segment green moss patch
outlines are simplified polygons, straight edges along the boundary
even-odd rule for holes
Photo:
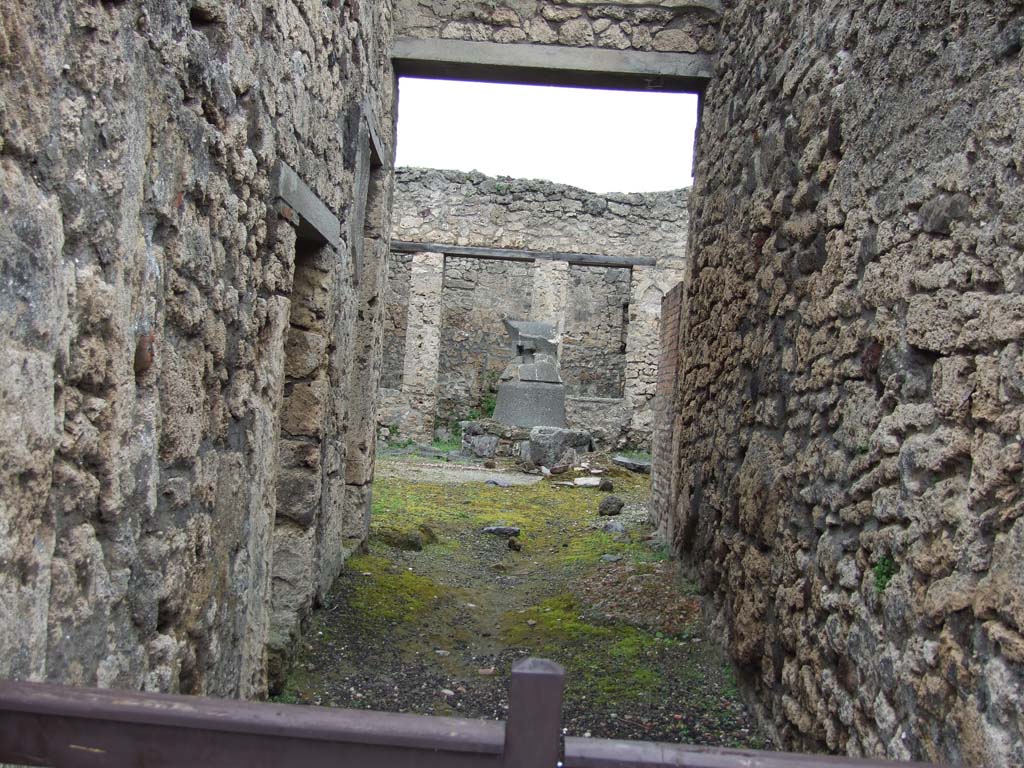
[[[531,654],[553,659],[567,668],[567,697],[604,706],[612,705],[657,689],[660,675],[656,665],[660,640],[653,635],[621,622],[598,623],[585,617],[584,609],[573,595],[563,594],[547,600],[532,609],[507,614],[504,637],[509,643],[527,648]]]
[[[348,565],[350,571],[359,575],[351,580],[351,590],[347,596],[347,606],[358,617],[367,628],[379,628],[383,626],[420,621],[425,614],[439,603],[447,590],[430,579],[407,570],[398,569],[389,561],[381,557],[370,555],[363,555],[350,558]]]
[[[508,677],[513,662],[527,654],[551,658],[568,669],[563,724],[572,734],[759,747],[728,670],[703,633],[697,596],[665,548],[652,545],[649,528],[635,510],[649,499],[650,478],[600,463],[628,508],[619,518],[599,518],[596,509],[606,494],[592,488],[557,486],[574,477],[572,472],[534,484],[509,487],[455,481],[440,468],[425,482],[421,463],[381,457],[374,495],[369,553],[350,558],[321,610],[313,614],[288,685],[279,700],[363,708],[502,719],[506,716]],[[519,527],[518,549],[509,548],[507,538],[482,532],[493,524]],[[623,520],[625,531],[602,530],[613,519]]]

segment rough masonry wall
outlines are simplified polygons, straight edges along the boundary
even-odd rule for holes
[[[435,413],[438,423],[449,423],[469,418],[472,411],[479,412],[484,398],[493,388],[510,359],[508,335],[502,322],[503,318],[520,319],[529,316],[532,285],[532,266],[527,263],[446,257],[441,297],[441,339],[437,376],[438,399]]]
[[[676,434],[674,430],[677,401],[676,373],[680,357],[679,334],[685,283],[680,283],[667,293],[663,299],[660,318],[659,349],[655,396],[652,405],[653,418],[650,515],[650,520],[664,540],[672,541],[674,537],[672,526],[674,521],[672,483]]]
[[[342,483],[346,442],[334,440],[337,429],[366,433],[366,426],[343,422],[349,388],[341,379],[344,357],[363,333],[351,320],[361,301],[351,270],[357,170],[369,103],[390,151],[392,87],[388,54],[390,3],[332,4],[299,0],[221,2],[217,0],[100,3],[0,0],[0,335],[0,616],[0,676],[222,696],[257,696],[266,690],[266,650],[271,624],[271,581],[281,430],[297,436],[296,392],[289,393],[289,418],[282,421],[286,377],[342,401],[323,410],[323,450],[300,457],[290,436],[281,450],[287,461],[323,462],[315,477]],[[313,329],[296,315],[303,302],[293,305],[296,231],[275,210],[270,174],[278,160],[285,161],[340,220],[343,238],[336,252],[316,256],[327,311]],[[319,581],[338,565],[335,552],[302,565]],[[324,518],[313,525],[321,545],[331,535],[318,527],[338,522]],[[296,588],[314,594],[321,585],[302,583]],[[318,357],[303,363],[301,349]]]
[[[560,362],[567,395],[581,397],[616,398],[622,397],[626,362],[626,339],[630,294],[631,272],[627,269],[592,267],[570,265],[569,270],[569,284],[567,292]]]
[[[833,0],[823,2],[735,0],[724,13],[718,74],[706,93],[692,214],[693,267],[688,281],[678,376],[676,543],[713,598],[732,656],[756,690],[785,747],[985,766],[1024,764],[1024,493],[1021,434],[1024,429],[1024,96],[1022,2]]]
[[[606,0],[509,0],[498,2],[484,0],[453,3],[442,0],[399,0],[396,9],[396,34],[423,39],[437,38],[504,43],[527,43],[629,50],[694,53],[714,51],[716,47],[715,24],[719,3],[715,0],[653,0],[642,2],[610,2]]]
[[[385,310],[384,336],[386,340],[384,351],[380,386],[385,389],[401,389],[406,343],[411,275],[413,254],[394,253],[387,260],[388,267]]]
[[[645,445],[651,437],[651,411],[658,350],[658,320],[662,295],[681,280],[686,266],[687,190],[647,194],[599,194],[543,181],[487,177],[477,173],[402,168],[397,172],[392,236],[394,240],[467,246],[496,247],[655,258],[657,264],[629,269],[575,266],[563,261],[513,262],[447,257],[443,293],[434,299],[443,305],[438,389],[439,417],[443,420],[459,418],[480,407],[483,397],[512,354],[500,319],[534,317],[555,323],[563,330],[563,376],[571,396],[598,399],[569,407],[569,417],[594,418],[610,442],[623,436],[632,444]],[[382,424],[398,424],[413,415],[406,397],[388,389]],[[397,349],[405,343],[401,325],[388,323],[385,346],[397,362]],[[392,253],[392,271],[398,275],[403,255]],[[404,314],[402,308],[393,305],[386,311],[397,320]],[[607,401],[625,397],[630,407],[622,409]],[[396,290],[388,301],[400,302],[401,291]],[[585,429],[590,421],[577,423]]]

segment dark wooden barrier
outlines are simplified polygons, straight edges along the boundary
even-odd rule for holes
[[[508,723],[487,721],[92,689],[23,682],[0,682],[0,762],[71,768],[121,767],[256,768],[284,767],[311,768],[348,766],[361,768],[555,768],[561,755],[565,768],[810,768],[814,766],[868,768],[885,763],[735,750],[705,749],[655,743],[566,738],[563,751],[560,732],[564,669],[551,661],[527,658],[512,666]]]

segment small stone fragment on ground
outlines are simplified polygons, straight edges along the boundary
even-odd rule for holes
[[[621,521],[613,520],[605,523],[601,530],[610,533],[616,533],[618,534],[625,533],[625,526]]]
[[[502,488],[507,488],[513,485],[510,481],[502,478],[492,478],[487,480],[485,484],[494,486]]]
[[[633,472],[644,474],[650,474],[651,468],[651,463],[649,459],[637,458],[633,458],[622,455],[615,455],[612,460],[615,464]]]
[[[478,674],[482,676],[494,676],[496,673],[496,668],[492,666],[478,669]]]
[[[603,554],[600,559],[602,562],[609,563],[613,563],[621,561],[623,559],[622,555],[614,554]]]
[[[617,496],[612,495],[603,499],[599,505],[598,512],[599,516],[614,516],[620,514],[624,506],[624,501]]]
[[[486,527],[481,532],[506,537],[514,537],[519,535],[521,531],[519,527],[513,526],[494,525]]]
[[[598,485],[598,489],[603,492],[610,492],[614,491],[614,484],[610,479],[606,478],[602,478]]]
[[[573,481],[573,485],[577,487],[591,487],[598,488],[601,484],[601,479],[594,477],[580,477],[582,478],[577,478]]]
[[[514,536],[508,539],[507,545],[509,549],[517,552],[522,550],[522,546],[518,539]]]

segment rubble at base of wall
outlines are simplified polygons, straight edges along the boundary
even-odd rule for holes
[[[464,421],[459,423],[462,436],[462,453],[467,456],[474,456],[478,458],[519,458],[522,462],[540,466],[554,467],[569,455],[575,463],[579,454],[594,451],[594,440],[588,431],[555,427],[534,427],[530,428],[511,426],[491,419],[475,421]]]
[[[508,458],[519,458],[523,456],[525,447],[529,445],[530,428],[510,426],[490,419],[474,421],[459,421],[462,438],[462,451],[464,455],[485,458],[503,457]]]

